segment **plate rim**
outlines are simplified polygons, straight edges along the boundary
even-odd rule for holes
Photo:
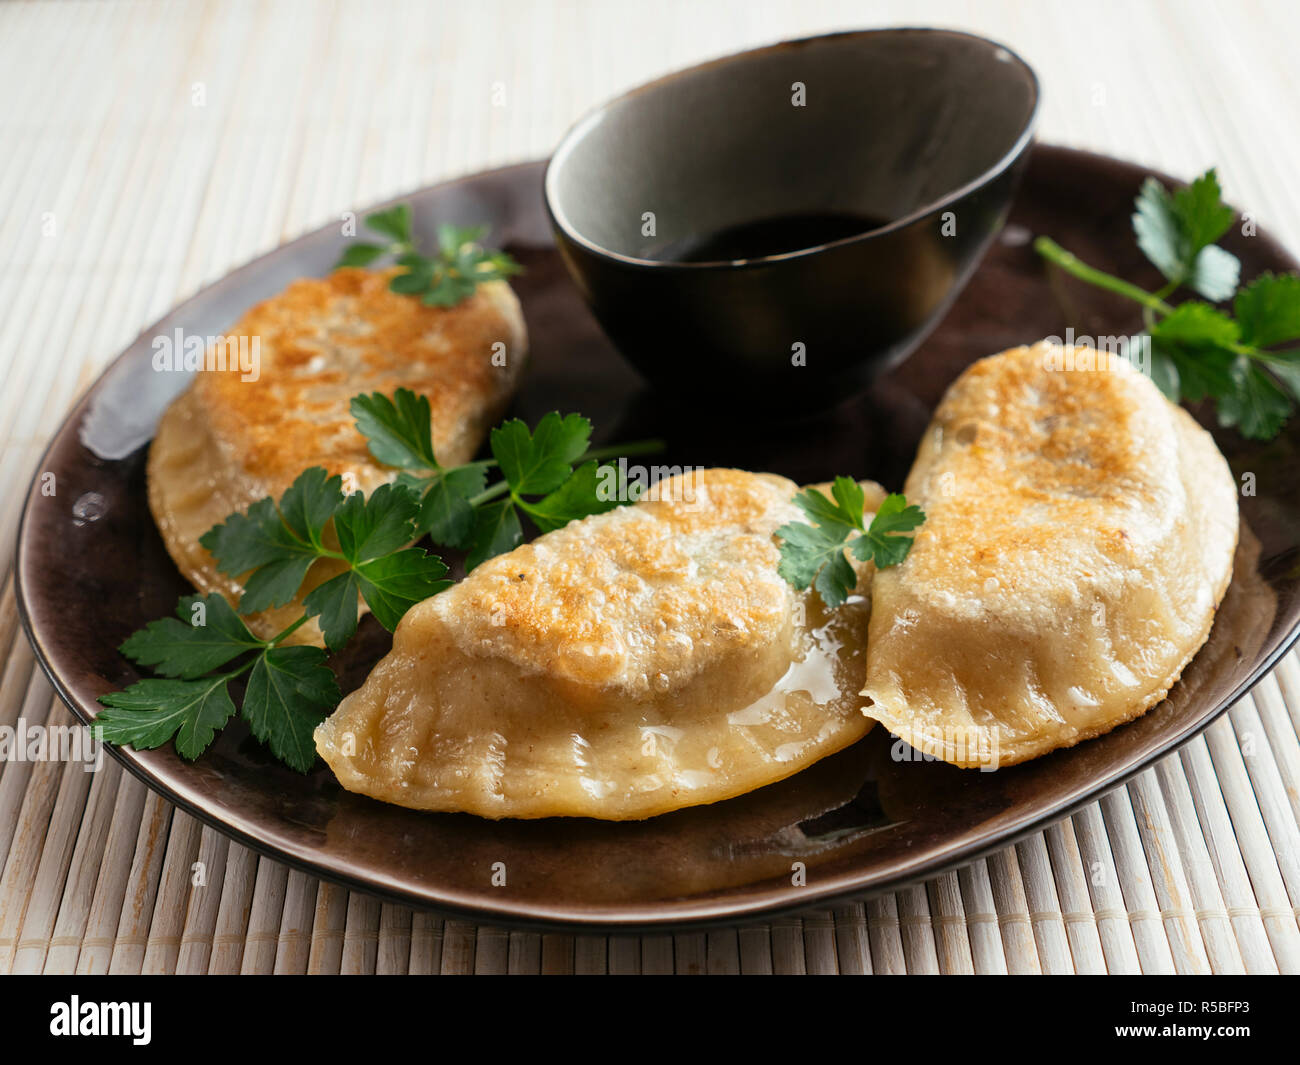
[[[851,870],[814,879],[804,887],[782,889],[783,899],[764,896],[780,889],[770,885],[741,896],[666,899],[656,903],[551,904],[502,897],[500,904],[487,904],[460,889],[432,887],[419,892],[373,869],[341,868],[312,857],[311,849],[260,837],[157,777],[133,749],[104,744],[104,749],[137,779],[200,822],[256,852],[321,879],[417,909],[480,922],[549,931],[649,934],[751,923],[844,901],[866,899],[925,880],[982,858],[1060,821],[1095,800],[1125,785],[1134,776],[1197,737],[1251,691],[1300,640],[1300,617],[1277,644],[1211,712],[1172,735],[1126,768],[1098,783],[1084,785],[1051,806],[1015,817],[1004,827],[971,839],[975,829],[940,853],[894,864],[871,876]],[[242,277],[263,263],[334,228],[337,223],[328,222],[247,261],[199,289],[134,336],[73,401],[35,463],[15,533],[14,585],[17,616],[38,664],[62,702],[84,726],[94,721],[56,671],[29,611],[28,586],[30,516],[34,492],[50,454],[69,429],[75,429],[92,395],[141,339],[215,289],[236,286]],[[416,195],[518,171],[536,170],[540,180],[548,161],[541,158],[475,172],[412,189],[356,212],[358,216],[402,202]],[[1066,146],[1036,142],[1030,153],[1061,154],[1100,165],[1125,167],[1141,177],[1154,176],[1167,185],[1184,183],[1160,170],[1112,156]],[[1262,229],[1255,235],[1271,253],[1296,263],[1296,257]]]

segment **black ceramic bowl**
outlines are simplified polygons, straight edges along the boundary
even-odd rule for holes
[[[561,255],[581,292],[618,348],[655,384],[693,396],[836,397],[837,387],[857,386],[904,358],[936,324],[1005,218],[1031,141],[1039,96],[1036,76],[1024,61],[997,43],[959,32],[927,29],[891,29],[833,34],[748,51],[670,75],[617,98],[581,120],[563,139],[545,172],[545,197]]]

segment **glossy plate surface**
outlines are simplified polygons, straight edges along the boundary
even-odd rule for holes
[[[197,763],[186,763],[169,747],[150,752],[112,749],[131,771],[202,820],[259,850],[325,877],[419,906],[505,923],[645,928],[728,922],[897,887],[977,856],[1058,819],[1195,735],[1254,683],[1296,637],[1300,609],[1300,417],[1265,445],[1214,429],[1235,475],[1254,474],[1255,494],[1242,498],[1243,529],[1234,578],[1209,640],[1165,702],[1137,721],[1100,738],[1011,769],[982,773],[890,757],[894,741],[879,727],[857,745],[780,784],[729,801],[632,824],[569,820],[506,822],[412,812],[344,793],[323,766],[304,777],[280,766],[235,722]],[[1034,153],[1008,227],[936,333],[867,394],[801,422],[746,419],[723,394],[706,418],[681,395],[647,389],[601,334],[561,267],[548,233],[538,163],[479,175],[410,195],[426,240],[437,222],[491,222],[493,236],[528,267],[516,284],[530,330],[534,358],[512,412],[531,421],[550,409],[579,410],[595,421],[598,442],[655,435],[669,439],[665,464],[733,465],[812,482],[845,472],[900,487],[930,413],[949,382],[973,359],[1046,336],[1127,334],[1141,327],[1128,304],[1046,271],[1028,243],[1032,234],[1047,233],[1089,262],[1155,288],[1160,283],[1133,243],[1128,216],[1145,170],[1101,157],[1040,145]],[[175,330],[218,336],[249,306],[300,276],[327,272],[343,242],[332,226],[259,259],[196,296],[143,334],[77,404],[41,461],[19,532],[18,589],[21,615],[41,662],[72,710],[89,721],[99,695],[136,679],[115,648],[134,628],[170,612],[187,587],[166,554],[145,505],[144,447],[160,412],[185,380],[151,370],[151,338]],[[1297,265],[1266,236],[1241,237],[1234,228],[1224,243],[1243,260],[1243,277]],[[367,618],[366,636],[340,665],[348,691],[383,651],[388,636]],[[790,884],[795,861],[807,865],[807,886]],[[55,473],[55,496],[38,491],[43,472]],[[493,864],[505,862],[506,886],[492,886]]]

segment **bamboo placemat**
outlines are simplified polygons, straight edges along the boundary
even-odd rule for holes
[[[0,5],[0,433],[0,575],[0,725],[70,723],[17,626],[12,579],[15,522],[39,453],[73,399],[129,340],[171,306],[247,259],[342,213],[448,176],[545,155],[574,117],[606,97],[664,71],[754,44],[836,28],[897,24],[954,25],[1005,40],[1034,63],[1046,87],[1042,139],[1099,150],[1188,176],[1216,163],[1232,200],[1254,206],[1261,225],[1300,248],[1300,206],[1290,194],[1300,146],[1291,133],[1300,102],[1291,53],[1300,18],[1288,3],[803,3],[798,5],[660,0],[655,3],[222,3],[203,4],[31,3]],[[0,972],[877,972],[1300,972],[1300,741],[1300,661],[1293,655],[1204,735],[1084,811],[994,856],[896,894],[732,930],[660,937],[539,935],[442,920],[339,888],[257,856],[171,807],[110,761],[96,774],[76,763],[5,761],[0,769]]]

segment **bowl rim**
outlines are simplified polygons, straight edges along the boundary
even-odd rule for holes
[[[1033,140],[1042,102],[1041,82],[1032,66],[1018,52],[992,38],[962,30],[939,27],[903,26],[838,31],[790,39],[732,53],[680,69],[641,84],[590,109],[569,127],[548,159],[543,178],[543,197],[550,222],[557,235],[579,246],[597,258],[627,267],[651,270],[735,270],[809,256],[830,249],[877,238],[902,229],[961,200],[1001,176],[1023,155]],[[987,46],[995,54],[1002,53],[1027,75],[1031,96],[1029,111],[1015,140],[999,159],[969,181],[889,223],[863,232],[787,252],[730,260],[687,261],[646,259],[609,250],[580,233],[565,213],[558,199],[558,173],[575,147],[615,106],[686,76],[784,50],[823,41],[898,35],[960,38]]]

